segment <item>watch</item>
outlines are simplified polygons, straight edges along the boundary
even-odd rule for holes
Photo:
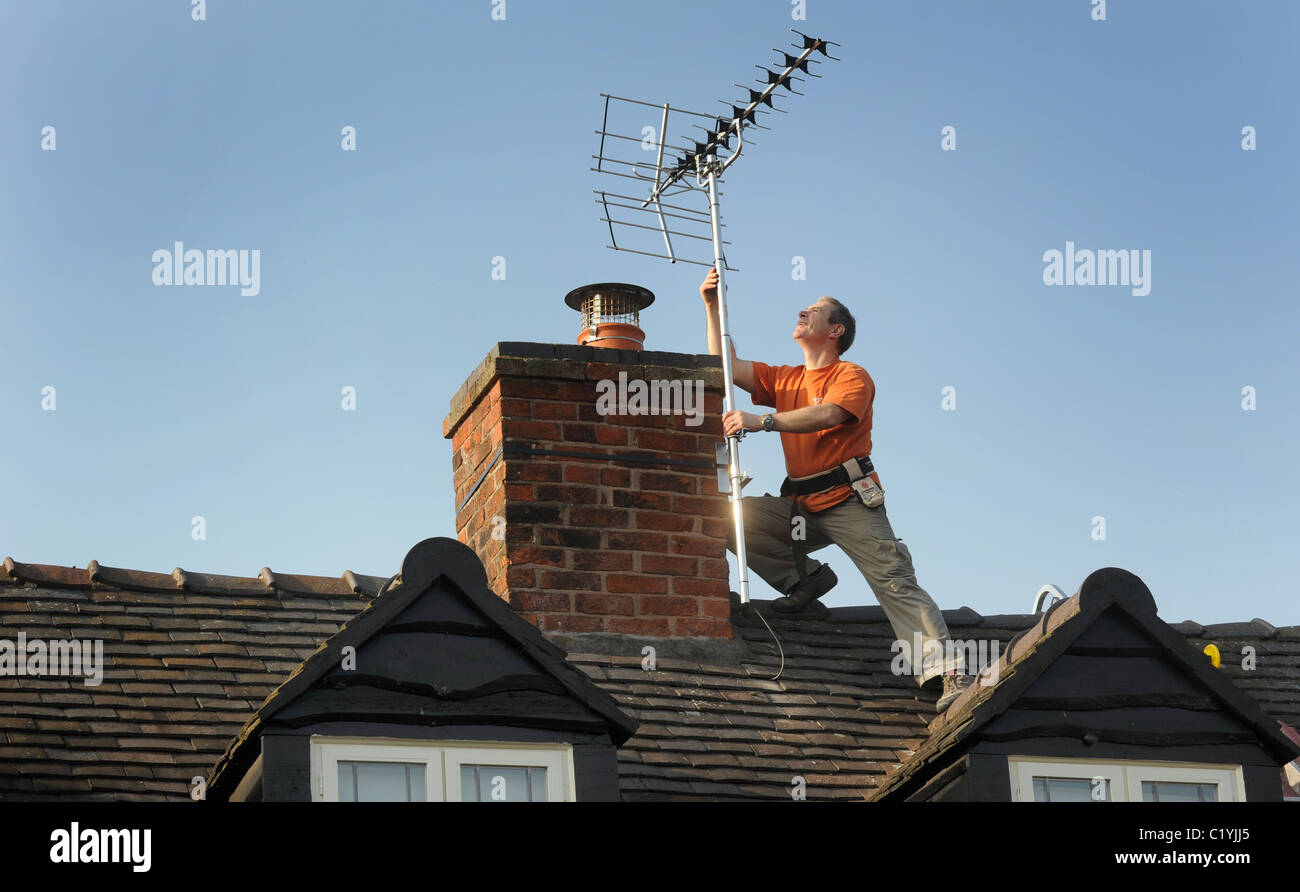
[[[774,431],[774,415],[770,413],[764,415],[762,421],[762,430],[766,432]]]

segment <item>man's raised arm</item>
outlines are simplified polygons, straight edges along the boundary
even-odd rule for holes
[[[706,308],[706,321],[709,352],[713,355],[721,356],[722,352],[719,318],[718,274],[716,268],[710,269],[699,289]],[[752,362],[737,357],[733,339],[731,351],[732,359],[733,379],[736,385],[752,395],[754,388],[754,379]]]

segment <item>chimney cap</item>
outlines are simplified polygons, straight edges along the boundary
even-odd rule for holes
[[[644,287],[625,283],[597,283],[579,287],[568,293],[564,300],[569,307],[580,312],[584,309],[584,301],[597,294],[608,295],[617,295],[628,299],[633,305],[633,311],[638,312],[654,302],[654,294]]]

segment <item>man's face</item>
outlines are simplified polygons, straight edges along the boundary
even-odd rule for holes
[[[829,318],[833,307],[827,302],[820,301],[798,312],[796,327],[792,336],[797,340],[820,341],[828,338],[834,329],[837,334],[842,331],[842,326],[831,324]]]

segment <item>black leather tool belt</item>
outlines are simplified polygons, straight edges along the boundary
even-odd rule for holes
[[[841,485],[847,485],[872,473],[875,469],[868,455],[858,458],[852,459],[829,471],[803,478],[785,478],[780,489],[781,496],[804,496],[814,494]]]

